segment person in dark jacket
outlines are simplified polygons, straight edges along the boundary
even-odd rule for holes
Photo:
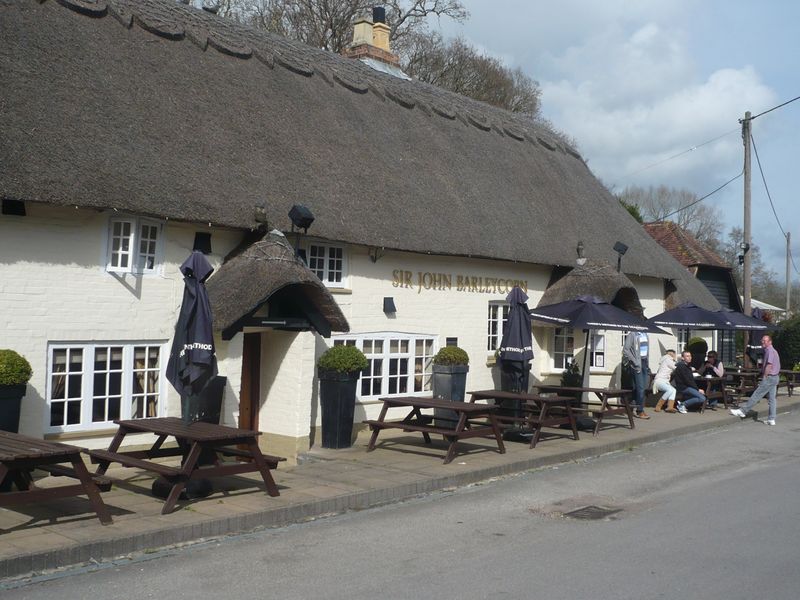
[[[703,390],[698,389],[691,366],[692,356],[690,351],[684,351],[681,356],[682,360],[677,362],[673,377],[674,379],[674,385],[678,393],[683,395],[683,405],[687,410],[693,407],[702,405],[705,401],[705,396]]]

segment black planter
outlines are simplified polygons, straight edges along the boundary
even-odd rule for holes
[[[469,369],[468,365],[434,365],[432,368],[433,392],[433,398],[464,402],[466,390],[466,380]],[[436,419],[434,424],[438,427],[455,427],[458,416],[457,412],[444,409],[434,409],[434,415]]]
[[[318,374],[320,382],[320,399],[322,422],[322,447],[334,449],[349,448],[352,444],[352,436],[355,400],[358,380],[360,372],[344,373],[334,371],[319,369]]]
[[[19,429],[19,425],[21,401],[26,392],[26,384],[20,384],[18,385],[0,385],[0,430],[18,433]],[[10,476],[6,476],[3,481],[0,481],[0,492],[11,491],[12,481]]]

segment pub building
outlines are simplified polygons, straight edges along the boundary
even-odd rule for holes
[[[406,77],[400,69],[379,14],[356,24],[353,45],[341,56],[256,30],[176,2],[153,0],[22,0],[0,6],[0,28],[4,45],[0,161],[0,345],[26,356],[35,371],[22,406],[20,433],[105,448],[118,419],[180,414],[180,398],[163,376],[184,288],[179,266],[194,249],[204,252],[215,270],[207,282],[213,315],[219,374],[226,378],[221,422],[265,431],[260,443],[272,453],[296,458],[319,442],[320,415],[316,360],[333,343],[356,344],[370,361],[359,382],[355,421],[377,417],[380,396],[430,393],[431,358],[442,345],[457,344],[470,354],[468,390],[498,386],[494,354],[502,333],[506,295],[517,285],[529,296],[528,307],[588,292],[650,317],[685,300],[713,309],[720,305],[703,286],[648,235],[591,172],[572,144],[540,123]],[[557,382],[565,366],[584,351],[584,332],[535,325],[531,381]],[[618,332],[598,332],[589,340],[591,384],[618,385],[622,335]],[[671,336],[651,336],[652,356],[676,343]]]

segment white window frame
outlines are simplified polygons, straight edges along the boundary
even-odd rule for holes
[[[608,370],[608,348],[607,344],[608,340],[605,330],[590,330],[589,345],[587,349],[589,353],[589,365],[591,371],[602,372]],[[597,364],[597,357],[602,358],[602,364]],[[603,346],[599,349],[597,349],[600,342]]]
[[[510,305],[504,301],[490,301],[488,304],[487,329],[487,353],[493,356],[499,347],[502,341],[504,327],[508,319],[510,309]]]
[[[124,217],[110,217],[106,234],[105,265],[106,271],[112,273],[121,273],[138,275],[160,273],[163,265],[164,226],[161,222],[146,218]],[[114,242],[117,237],[115,233],[115,226],[129,224],[131,232],[127,237],[128,250],[124,252],[128,255],[128,265],[124,266],[115,263],[114,259],[115,255]],[[142,231],[144,227],[155,228],[156,238],[152,240],[153,246],[149,252],[143,254],[141,250],[142,238]],[[142,256],[152,256],[152,267],[142,263]]]
[[[142,370],[135,368],[134,361],[135,347],[158,348],[157,386],[156,417],[165,416],[167,396],[165,373],[168,349],[165,341],[142,340],[144,341],[100,341],[84,343],[70,343],[52,342],[47,345],[47,360],[46,409],[44,429],[45,433],[86,432],[97,430],[106,430],[114,426],[113,419],[101,421],[93,421],[93,408],[95,375],[109,372],[104,370],[95,372],[95,358],[97,350],[109,347],[122,347],[122,368],[114,372],[121,372],[120,410],[118,419],[128,419],[133,417],[132,404],[134,397],[133,372]],[[66,406],[64,414],[64,423],[56,425],[51,424],[51,407],[53,402],[61,402],[60,398],[53,399],[53,383],[56,373],[53,362],[56,350],[66,350],[68,358],[71,351],[82,350],[81,370],[70,372],[81,375],[80,388],[80,395],[73,398],[73,402],[80,402],[80,418],[78,423],[67,424]]]
[[[306,262],[309,267],[328,288],[343,288],[347,287],[348,277],[348,263],[349,257],[347,249],[344,245],[321,242],[311,240],[306,243]],[[331,257],[331,251],[336,251],[341,252],[341,276],[340,281],[336,281],[332,274],[336,272],[332,267],[331,262],[336,257]],[[312,248],[319,248],[324,249],[324,256],[322,268],[320,268],[316,265],[312,256]]]
[[[563,372],[566,366],[570,364],[574,361],[575,353],[575,342],[574,329],[570,327],[560,327],[553,330],[551,352],[551,368],[552,372],[557,373]],[[562,353],[557,351],[557,340],[561,338],[565,339],[565,349]],[[566,340],[572,339],[572,351],[569,355],[566,351]],[[557,356],[563,356],[563,366],[558,366],[557,361]]]
[[[676,338],[678,347],[677,352],[680,355],[685,349],[688,344],[688,342],[691,338],[691,330],[686,328],[676,328]]]
[[[380,397],[393,396],[426,396],[432,392],[432,359],[438,348],[438,336],[423,334],[413,334],[397,332],[375,332],[355,335],[334,336],[333,345],[354,345],[366,355],[369,365],[360,375],[357,390],[357,398],[364,401],[376,400]],[[390,392],[391,379],[398,380],[397,376],[390,373],[390,360],[407,360],[407,369],[405,377],[405,391],[401,390],[399,383],[396,391]],[[362,394],[364,382],[361,376],[366,375],[380,381],[377,393]],[[418,374],[415,369],[418,362],[422,365],[421,380],[421,389],[415,389]],[[406,351],[392,352],[392,341],[401,345],[405,341],[407,345]],[[377,360],[381,360],[380,375],[376,377],[374,372]],[[380,353],[375,351],[375,341],[382,341]],[[422,354],[417,354],[418,341],[422,343]]]

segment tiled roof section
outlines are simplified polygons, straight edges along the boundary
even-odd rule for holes
[[[684,266],[689,267],[703,265],[731,269],[718,255],[700,242],[693,236],[675,223],[671,221],[644,223],[645,230],[664,248],[677,260]]]

